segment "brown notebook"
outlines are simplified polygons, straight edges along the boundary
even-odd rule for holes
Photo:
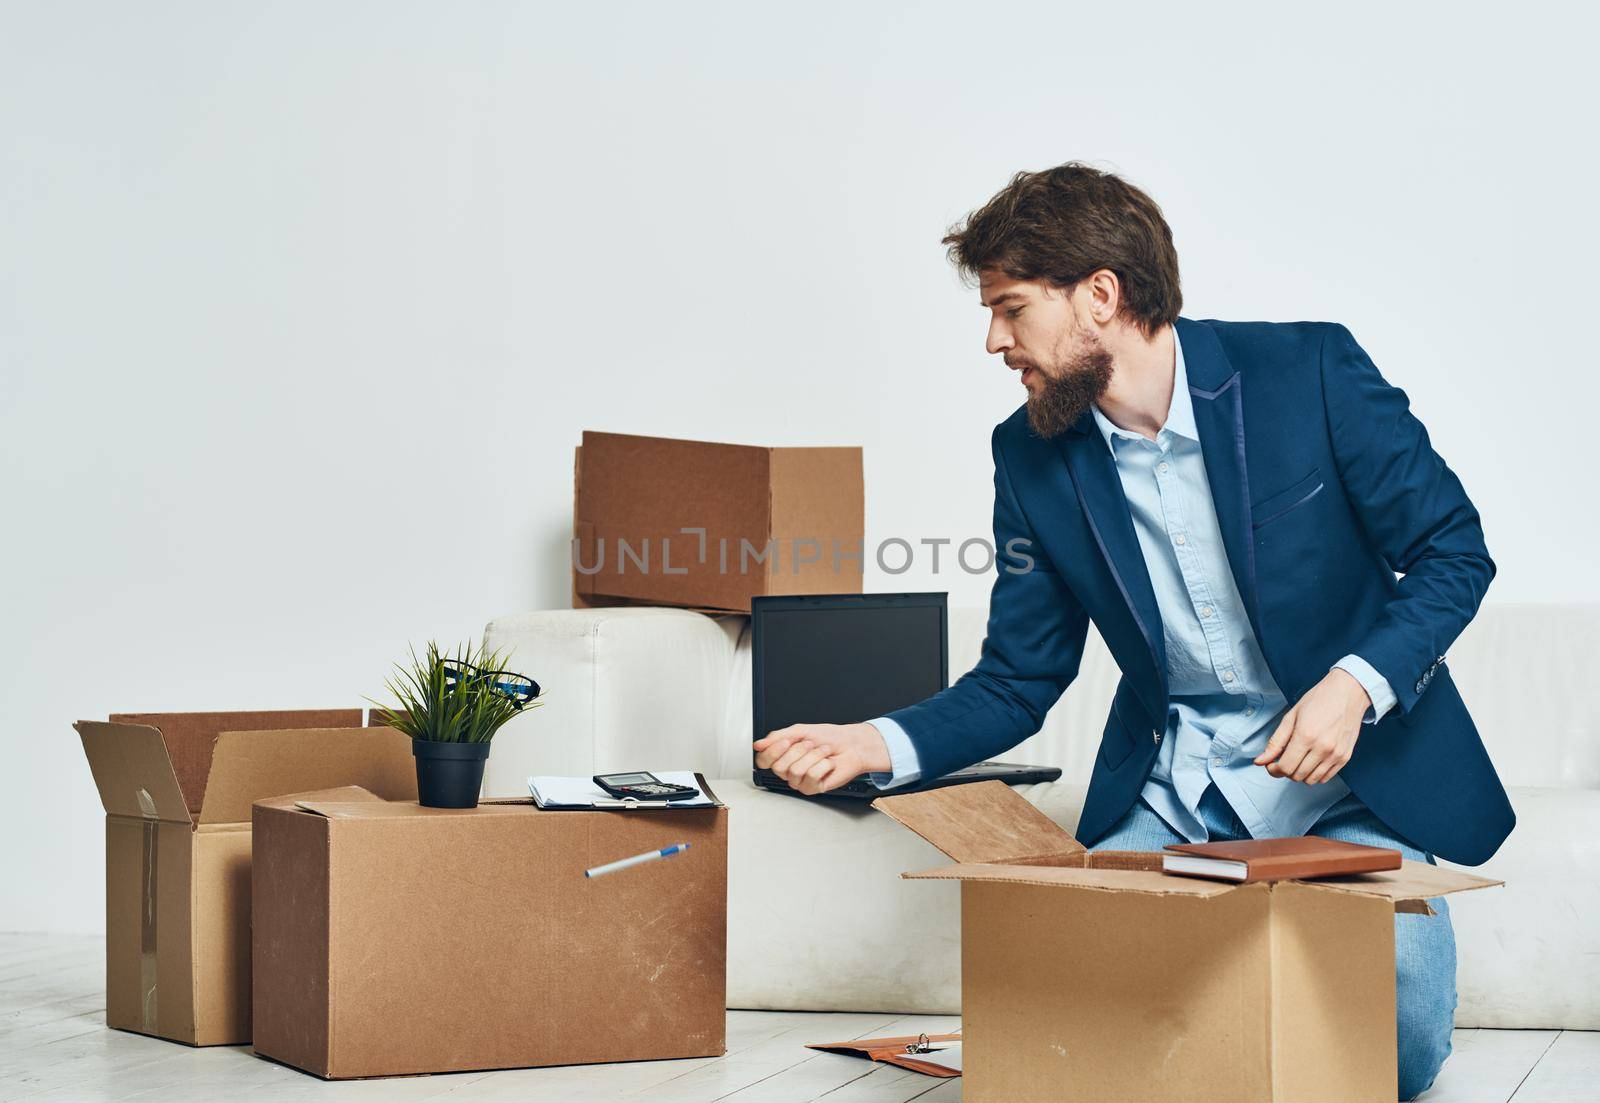
[[[1162,859],[1164,873],[1246,883],[1294,879],[1310,879],[1400,869],[1403,857],[1398,850],[1355,844],[1313,836],[1168,845]]]
[[[961,1076],[961,1035],[957,1033],[864,1039],[832,1043],[809,1043],[808,1048],[867,1058],[935,1077],[948,1078]]]

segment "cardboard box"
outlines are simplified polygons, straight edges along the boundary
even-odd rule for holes
[[[1158,854],[1088,851],[1002,782],[995,781],[877,799],[873,805],[931,842],[958,864],[903,877],[961,880],[964,1099],[969,1102],[1077,1099],[1238,1103],[1393,1102],[1397,1083],[1393,917],[1396,911],[1428,913],[1427,898],[1500,883],[1422,863],[1407,862],[1397,871],[1316,882],[1289,881],[1244,885],[1163,875]]]
[[[106,971],[107,1025],[199,1046],[250,1042],[250,920],[251,802],[260,797],[352,782],[395,798],[416,797],[415,770],[408,738],[389,728],[361,728],[362,709],[114,715],[106,723],[83,721],[76,725],[106,812]]]
[[[348,792],[257,803],[255,810],[254,916],[255,1052],[326,1078],[339,1078],[721,1055],[725,1040],[727,808],[671,811],[541,811],[527,801],[498,801],[463,810],[432,809]],[[585,869],[680,842],[691,843],[686,853],[590,879]]]
[[[864,488],[860,447],[765,448],[585,431],[575,459],[574,607],[627,603],[667,604],[709,611],[749,612],[751,596],[775,594],[856,593],[861,592],[864,549]]]

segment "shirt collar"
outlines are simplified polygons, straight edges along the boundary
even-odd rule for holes
[[[1162,428],[1172,434],[1198,442],[1198,433],[1193,411],[1192,399],[1187,384],[1187,374],[1182,344],[1175,327],[1173,327],[1174,361],[1173,391],[1166,419]],[[1113,445],[1113,435],[1132,440],[1147,440],[1139,434],[1114,425],[1095,404],[1091,409],[1096,424],[1109,448]]]

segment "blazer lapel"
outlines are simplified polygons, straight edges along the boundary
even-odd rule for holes
[[[1115,463],[1090,414],[1086,413],[1075,426],[1056,438],[1056,442],[1070,472],[1074,490],[1093,535],[1151,655],[1161,700],[1167,696],[1166,661],[1161,617]]]
[[[1257,639],[1261,640],[1255,571],[1253,531],[1247,475],[1241,376],[1231,365],[1211,328],[1186,318],[1179,318],[1175,327],[1183,348],[1193,409],[1209,483],[1230,568]]]

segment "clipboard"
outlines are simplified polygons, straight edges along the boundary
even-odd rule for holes
[[[808,1043],[806,1048],[864,1058],[901,1067],[922,1074],[942,1078],[961,1077],[961,1037],[959,1033],[877,1038],[828,1043]],[[953,1061],[953,1065],[930,1059],[934,1053],[951,1054],[943,1061]]]
[[[590,779],[575,777],[544,777],[530,776],[527,780],[529,791],[535,804],[544,811],[645,810],[663,810],[679,812],[701,811],[722,806],[722,802],[710,789],[703,775],[698,772],[664,772],[661,779],[694,786],[699,789],[701,795],[693,800],[667,801],[654,801],[612,797],[593,785]],[[547,782],[546,791],[540,792],[539,782]]]

